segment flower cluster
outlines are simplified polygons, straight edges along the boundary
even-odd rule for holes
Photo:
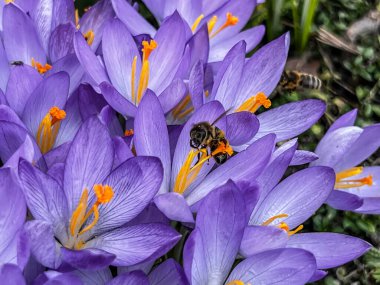
[[[278,84],[286,62],[289,45],[289,34],[285,34],[258,49],[250,58],[246,55],[261,42],[265,29],[262,25],[243,31],[259,0],[184,1],[180,0],[142,0],[158,22],[155,28],[139,14],[137,5],[124,0],[101,0],[79,17],[72,0],[4,0],[0,6],[1,23],[0,66],[0,158],[3,164],[0,170],[0,275],[2,284],[190,284],[194,285],[303,284],[324,278],[327,269],[339,266],[364,254],[371,246],[363,240],[343,234],[306,232],[302,225],[325,203],[338,209],[373,214],[380,214],[380,168],[360,166],[380,145],[380,124],[361,128],[354,126],[356,110],[346,113],[332,125],[314,152],[298,149],[297,136],[310,128],[325,112],[325,102],[311,99],[287,104],[272,109],[270,96]],[[303,170],[284,176],[289,167],[303,165]]]

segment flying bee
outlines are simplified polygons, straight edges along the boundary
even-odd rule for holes
[[[319,90],[322,86],[322,81],[316,76],[309,74],[291,70],[285,70],[282,75],[279,83],[282,88],[283,89],[287,91],[293,91],[300,87]]]
[[[228,141],[225,137],[224,132],[214,125],[215,123],[225,115],[229,110],[227,110],[212,123],[206,122],[202,122],[195,124],[192,128],[190,132],[190,146],[195,149],[209,149],[212,156],[217,164],[222,164],[234,153]]]
[[[18,66],[22,66],[25,64],[21,61],[14,61],[10,63],[12,64],[10,65]]]

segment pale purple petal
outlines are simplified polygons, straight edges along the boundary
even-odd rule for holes
[[[168,285],[166,284],[175,285],[186,285],[187,281],[182,268],[175,260],[170,258],[162,263],[152,271],[149,275],[149,281],[151,285]]]
[[[336,209],[341,210],[354,210],[362,206],[363,204],[363,199],[360,197],[354,194],[349,193],[344,191],[337,190],[333,190],[328,197],[326,203],[330,206]]]
[[[98,270],[103,269],[110,265],[114,261],[116,257],[115,255],[99,249],[90,248],[86,248],[81,250],[73,250],[63,247],[61,248],[62,260],[75,268],[79,269],[88,270]]]
[[[147,276],[141,271],[131,271],[133,272],[124,273],[120,274],[109,282],[105,283],[108,285],[148,285],[150,284]]]
[[[158,98],[163,109],[165,114],[170,111],[183,99],[186,94],[187,90],[186,86],[183,82],[182,80],[177,78],[173,80],[171,84],[158,96]]]
[[[261,137],[269,133],[273,133],[276,134],[276,142],[281,141],[296,137],[297,136],[307,130],[318,121],[320,117],[324,114],[326,106],[325,103],[319,100],[311,99],[297,102],[288,103],[276,108],[267,111],[257,116],[260,123],[260,128],[255,138],[256,139]]]
[[[189,94],[191,98],[192,106],[193,104],[195,110],[201,107],[204,103],[204,94],[203,90],[204,86],[204,66],[203,62],[199,61],[193,66],[193,67],[190,73],[189,82]]]
[[[227,115],[227,130],[226,137],[232,146],[238,146],[243,144],[249,141],[254,137],[257,132],[259,128],[259,122],[256,116],[249,112],[238,112]]]
[[[355,122],[357,115],[358,110],[356,109],[353,110],[348,112],[343,115],[336,120],[330,127],[326,133],[327,134],[340,128],[344,127],[353,126]]]
[[[171,220],[183,222],[188,223],[193,223],[194,219],[191,211],[186,201],[183,196],[177,193],[167,193],[159,195],[154,198],[154,202],[159,209]]]
[[[315,257],[310,253],[304,250],[298,249],[276,249],[257,254],[249,258],[238,264],[232,272],[227,280],[227,282],[234,280],[240,280],[246,283],[256,284],[303,285],[312,277],[316,269]]]
[[[2,283],[5,285],[26,285],[26,281],[25,280],[22,272],[18,266],[11,264],[5,264],[1,266],[0,267],[0,280],[2,280],[2,282],[6,282],[6,284]]]
[[[292,159],[290,163],[291,166],[296,166],[305,164],[309,163],[318,159],[318,157],[315,153],[308,151],[300,150],[296,150]]]
[[[294,248],[300,248],[308,251],[312,253],[316,259],[318,269],[326,269],[340,266],[348,262],[358,258],[371,248],[372,246],[364,240],[354,237],[346,235],[334,233],[300,233],[290,237],[287,247]]]
[[[169,188],[171,169],[171,165],[170,148],[168,132],[164,113],[158,99],[154,93],[150,91],[147,91],[141,101],[138,108],[134,123],[134,143],[137,155],[154,156],[159,158],[163,166],[164,174],[162,183],[159,192],[160,194],[169,192]]]
[[[108,104],[118,112],[124,115],[133,117],[136,115],[137,109],[135,105],[134,105],[114,88],[112,85],[107,82],[104,82],[100,84],[100,86],[101,92]]]
[[[264,200],[255,214],[251,217],[250,224],[259,225],[270,218],[280,214],[288,214],[287,218],[278,219],[270,225],[276,225],[282,222],[288,223],[289,229],[293,229],[306,220],[324,203],[331,192],[335,182],[335,173],[331,168],[318,166],[309,168],[299,171],[285,179],[272,190]]]

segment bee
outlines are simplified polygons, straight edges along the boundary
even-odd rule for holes
[[[285,70],[282,75],[279,83],[282,88],[283,89],[287,91],[293,91],[297,89],[299,87],[301,87],[309,89],[315,89],[319,90],[322,86],[322,81],[316,76],[309,74],[291,70]]]
[[[25,64],[21,61],[14,61],[10,63],[12,64],[10,65],[18,66],[22,66]]]
[[[227,110],[212,123],[206,122],[202,122],[195,124],[192,128],[190,132],[190,146],[195,149],[209,149],[212,156],[217,164],[222,164],[234,153],[228,141],[225,137],[225,133],[217,127],[215,126],[216,122],[222,118],[229,110]]]

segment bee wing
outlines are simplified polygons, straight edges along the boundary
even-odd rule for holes
[[[226,115],[227,115],[228,112],[232,110],[232,107],[228,109],[215,119],[211,125],[213,126],[222,118]]]

